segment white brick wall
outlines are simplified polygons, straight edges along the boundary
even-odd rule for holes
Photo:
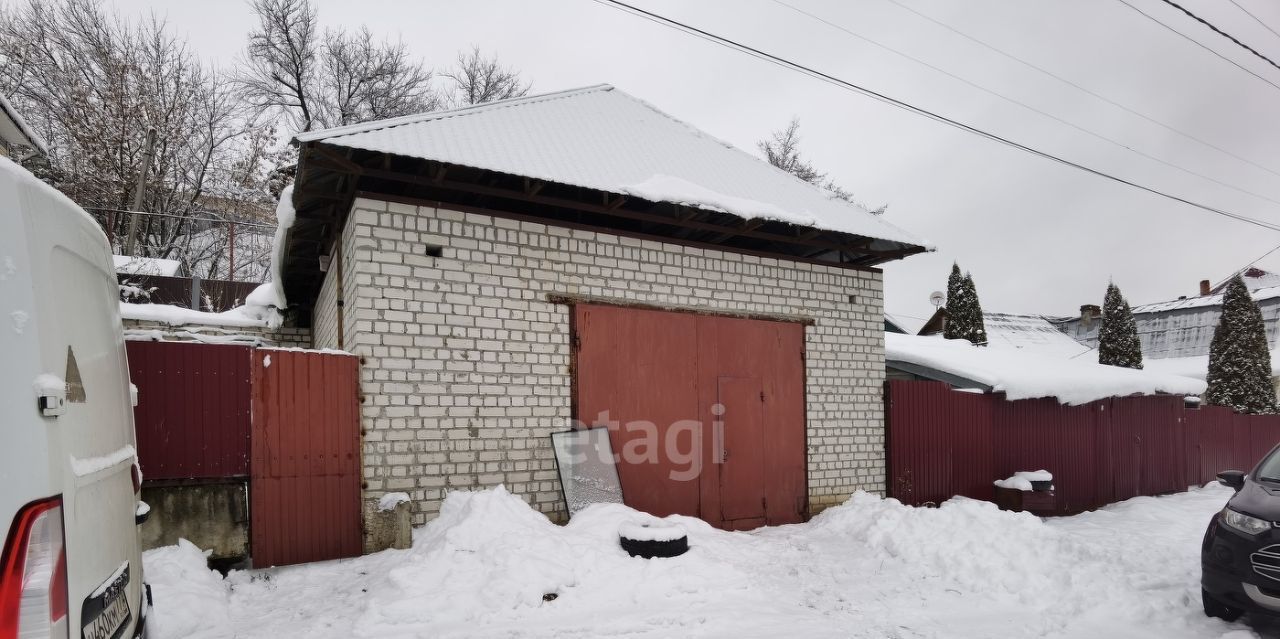
[[[811,512],[840,502],[856,489],[883,492],[885,463],[882,399],[883,333],[881,273],[770,259],[439,209],[357,199],[345,230],[347,285],[346,300],[347,348],[364,357],[362,372],[366,500],[375,500],[386,491],[408,491],[414,501],[414,524],[422,524],[436,514],[446,489],[486,487],[501,483],[553,518],[564,515],[548,433],[566,428],[570,417],[568,307],[547,302],[548,294],[582,295],[670,306],[807,317],[815,322],[806,328],[808,467]],[[317,347],[332,333],[333,295],[328,293],[316,307]],[[443,246],[442,257],[426,256],[427,245]]]

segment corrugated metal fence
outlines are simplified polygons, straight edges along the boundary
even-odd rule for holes
[[[342,354],[195,343],[130,341],[126,343],[132,381],[139,389],[139,405],[134,408],[139,460],[148,483],[248,483],[251,552],[255,565],[261,567],[360,555],[362,545],[360,432],[358,358]]]
[[[250,429],[250,347],[174,342],[128,341],[126,345],[131,381],[139,390],[139,403],[134,411],[139,461],[144,477],[149,480],[200,479],[246,477],[249,473]]]
[[[1221,469],[1249,469],[1280,440],[1280,415],[1241,415],[1219,407],[1186,409],[1180,397],[1161,396],[1110,398],[1079,406],[1065,406],[1052,399],[1008,401],[998,394],[978,394],[954,390],[940,381],[888,381],[886,391],[890,495],[912,505],[938,503],[956,495],[986,500],[994,498],[992,482],[1021,470],[1047,469],[1054,473],[1060,513],[1079,512],[1136,496],[1174,492],[1210,481]]]

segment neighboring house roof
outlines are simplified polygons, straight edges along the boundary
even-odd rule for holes
[[[988,346],[992,348],[1031,351],[1043,354],[1065,357],[1075,357],[1093,349],[1076,341],[1064,333],[1043,316],[996,313],[984,313],[984,323],[988,338]]]
[[[47,155],[48,151],[44,142],[27,124],[14,108],[7,98],[0,94],[0,139],[9,144],[30,147],[37,150],[41,155]]]
[[[1235,275],[1240,275],[1251,292],[1263,288],[1280,287],[1280,274],[1269,272],[1251,265],[1233,274],[1212,288],[1211,293],[1222,293],[1226,286]]]
[[[143,257],[136,257],[112,255],[116,273],[120,274],[144,276],[158,276],[173,277],[178,276],[181,269],[181,262],[177,260]]]
[[[668,115],[649,104],[608,85],[596,86],[299,134],[295,139],[300,143],[315,142],[449,163],[665,202],[730,213],[747,220],[758,218],[918,246],[927,242],[856,205],[830,196],[827,192]]]
[[[1222,293],[1132,307],[1134,322],[1142,344],[1144,360],[1206,356],[1221,313]],[[1253,289],[1252,295],[1260,308],[1269,344],[1274,348],[1277,343],[1277,334],[1280,329],[1280,286]],[[1100,318],[1085,322],[1076,317],[1055,321],[1064,333],[1083,344],[1096,347],[1101,324]]]
[[[908,334],[916,334],[922,325],[924,320],[911,316],[885,312],[886,331]],[[890,324],[894,330],[890,330]]]
[[[1157,394],[1198,395],[1205,391],[1205,381],[1158,371],[1139,370],[1100,365],[1088,358],[1072,359],[1030,351],[1007,348],[977,347],[963,340],[947,340],[940,337],[932,337],[885,334],[886,367],[900,367],[908,372],[963,387],[1002,392],[1011,400],[1044,397],[1053,397],[1065,404],[1077,405],[1108,397]]]

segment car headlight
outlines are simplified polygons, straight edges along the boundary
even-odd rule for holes
[[[1271,522],[1243,514],[1225,507],[1221,515],[1221,519],[1224,524],[1247,534],[1255,535],[1270,529],[1272,525]]]

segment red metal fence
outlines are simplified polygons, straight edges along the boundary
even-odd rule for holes
[[[1219,470],[1248,469],[1280,441],[1280,415],[1241,415],[1219,407],[1185,408],[1181,397],[1161,396],[1110,398],[1079,406],[1065,406],[1052,399],[1007,401],[1002,395],[955,391],[943,382],[893,380],[886,384],[886,400],[890,495],[910,504],[938,503],[956,495],[991,501],[994,481],[1022,470],[1047,469],[1054,473],[1060,513],[1080,512],[1132,497],[1173,492],[1212,480]]]
[[[249,475],[250,425],[250,347],[173,342],[128,341],[127,350],[131,381],[138,388],[139,402],[134,411],[139,461],[145,479],[204,479],[242,477]]]

